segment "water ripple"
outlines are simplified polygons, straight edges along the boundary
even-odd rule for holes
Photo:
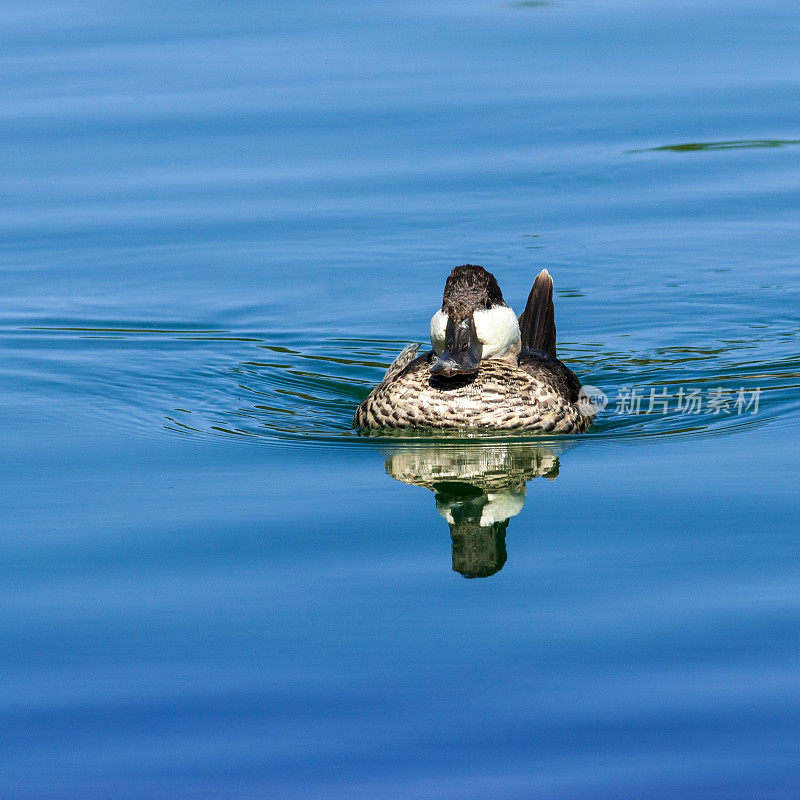
[[[421,431],[360,433],[351,429],[352,414],[406,342],[394,339],[327,337],[316,340],[299,331],[228,330],[200,324],[175,327],[129,323],[122,325],[29,326],[6,331],[3,337],[15,340],[7,352],[19,351],[22,362],[8,373],[30,393],[36,384],[79,398],[97,422],[132,428],[143,433],[201,437],[224,436],[264,443],[353,443],[384,438],[400,441],[442,440],[443,434]],[[608,404],[584,439],[667,437],[729,434],[753,427],[787,423],[799,417],[800,358],[796,354],[796,332],[761,330],[750,339],[731,339],[704,346],[661,347],[642,352],[613,349],[598,342],[562,344],[560,354],[586,384],[598,387],[608,395]],[[499,432],[459,432],[449,438],[518,440],[529,436]],[[746,402],[758,398],[749,408],[735,406],[740,390]],[[684,402],[690,392],[700,396],[700,407]]]

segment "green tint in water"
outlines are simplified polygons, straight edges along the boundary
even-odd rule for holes
[[[31,336],[48,338],[57,348],[71,352],[85,364],[117,352],[103,378],[87,373],[83,388],[98,415],[111,415],[154,434],[159,424],[159,415],[143,416],[141,410],[161,408],[162,425],[169,431],[191,435],[231,435],[256,441],[337,442],[363,440],[365,433],[352,430],[353,409],[380,380],[385,369],[403,346],[404,341],[330,338],[315,341],[298,336],[295,344],[285,333],[282,345],[270,343],[270,336],[249,331],[87,326],[55,329],[38,326],[12,334],[11,341],[20,342]],[[795,332],[772,333],[763,331],[745,340],[728,340],[706,347],[659,347],[643,353],[613,349],[599,343],[563,345],[558,352],[585,384],[600,389],[608,399],[586,437],[640,437],[732,432],[740,428],[768,425],[797,417],[800,368]],[[366,438],[441,439],[449,434],[403,430],[369,433]],[[468,436],[517,440],[519,434],[473,430]],[[143,358],[149,364],[149,374],[130,373]],[[262,358],[259,353],[279,354],[280,360]],[[580,298],[584,294],[574,291],[565,296]]]

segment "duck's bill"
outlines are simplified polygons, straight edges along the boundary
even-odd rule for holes
[[[483,346],[477,336],[473,319],[472,316],[456,324],[449,318],[446,330],[446,346],[440,357],[430,366],[429,370],[432,375],[442,377],[452,377],[457,375],[472,374],[477,372],[480,363]]]

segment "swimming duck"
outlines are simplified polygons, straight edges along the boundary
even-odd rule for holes
[[[418,355],[420,344],[407,346],[389,367],[381,383],[359,404],[352,423],[358,428],[423,428],[450,429],[473,428],[568,433],[585,431],[593,421],[593,407],[580,396],[581,383],[572,371],[556,357],[556,332],[553,301],[553,280],[545,269],[536,277],[524,311],[518,318],[504,300],[495,276],[479,265],[464,265],[454,268],[446,281],[441,308],[432,316],[430,327],[432,350]]]

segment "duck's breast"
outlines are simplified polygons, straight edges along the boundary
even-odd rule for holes
[[[583,430],[586,426],[576,405],[564,396],[558,381],[549,380],[546,371],[539,370],[527,371],[505,361],[484,361],[475,375],[444,379],[431,377],[428,370],[430,353],[414,359],[398,372],[389,371],[386,378],[358,407],[354,420],[355,426],[367,428],[435,428],[440,429],[463,428],[522,429],[561,432]]]

